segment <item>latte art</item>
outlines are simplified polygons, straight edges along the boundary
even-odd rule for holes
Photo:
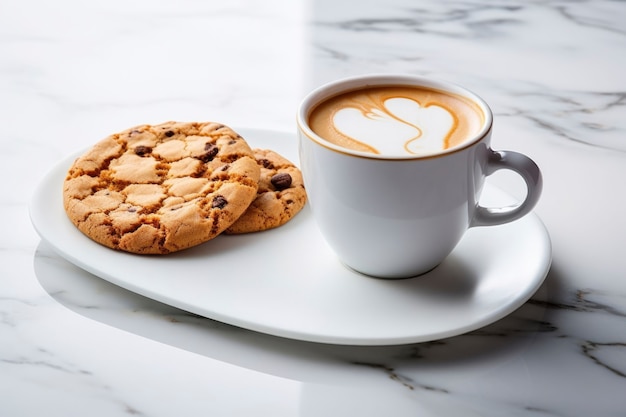
[[[479,131],[484,121],[484,117],[478,106],[464,97],[425,88],[401,87],[372,87],[342,94],[331,98],[321,103],[314,109],[309,118],[309,124],[314,132],[329,141],[346,148],[383,155],[398,156],[432,154],[457,146],[470,138]]]
[[[333,115],[333,126],[340,133],[353,140],[373,147],[377,153],[386,154],[395,154],[402,153],[417,154],[421,152],[442,150],[447,148],[446,140],[456,123],[453,115],[445,108],[435,105],[421,108],[420,103],[411,99],[398,97],[388,99],[382,103],[382,108],[372,108],[365,113],[357,108],[351,107],[342,108]]]

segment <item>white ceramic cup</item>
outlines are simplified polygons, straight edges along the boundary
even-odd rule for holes
[[[326,241],[346,266],[366,275],[385,278],[404,278],[420,275],[433,269],[448,256],[469,228],[502,224],[513,221],[529,213],[538,201],[542,188],[542,175],[536,164],[525,155],[510,151],[495,151],[490,148],[493,115],[487,104],[478,96],[463,88],[447,82],[409,75],[378,74],[354,77],[332,82],[315,89],[302,100],[297,113],[300,162],[313,216]],[[484,122],[478,133],[459,147],[427,156],[386,156],[350,150],[332,143],[314,133],[308,124],[309,114],[316,104],[345,91],[384,85],[420,86],[449,92],[466,97],[479,106],[484,114]],[[478,202],[485,178],[500,169],[509,169],[519,174],[526,183],[528,193],[522,204],[506,207],[481,207]]]

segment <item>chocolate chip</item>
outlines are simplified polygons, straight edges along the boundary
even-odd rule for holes
[[[175,133],[173,131],[169,130],[170,131],[167,131],[164,133],[166,137],[170,137],[174,136]]]
[[[287,173],[278,173],[271,178],[271,182],[277,190],[282,190],[290,187],[292,183],[292,177]]]
[[[228,202],[225,197],[219,195],[215,197],[212,202],[212,208],[216,208],[223,209],[228,203]]]
[[[129,207],[127,210],[128,212],[133,213],[137,211],[138,210],[134,207]]]
[[[272,162],[267,159],[261,159],[257,162],[260,162],[263,167],[268,169],[272,169],[273,167],[273,166]]]
[[[147,146],[140,145],[136,147],[134,151],[139,156],[143,156],[152,152],[152,148],[151,148]]]
[[[207,162],[212,161],[219,151],[219,149],[216,145],[209,143],[208,142],[205,146],[205,151],[208,151],[207,152],[199,157],[199,159],[206,163]]]

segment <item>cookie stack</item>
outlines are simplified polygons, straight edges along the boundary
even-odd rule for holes
[[[228,127],[218,123],[192,123],[169,122],[158,125],[142,125],[111,135],[97,143],[73,163],[64,182],[63,199],[65,210],[70,220],[80,231],[93,240],[110,248],[138,254],[166,254],[192,247],[210,240],[223,233],[234,234],[257,232],[281,226],[295,216],[303,207],[307,199],[300,170],[291,162],[272,150],[252,149],[244,138]]]

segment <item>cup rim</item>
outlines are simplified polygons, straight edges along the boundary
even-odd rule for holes
[[[296,117],[299,130],[310,140],[326,148],[342,154],[370,159],[385,160],[405,160],[428,159],[444,156],[461,151],[470,147],[484,139],[491,132],[493,121],[493,114],[487,103],[479,96],[470,90],[455,83],[432,77],[407,74],[387,73],[375,73],[348,77],[335,80],[321,85],[310,92],[303,98],[299,105]],[[313,108],[322,101],[342,93],[365,87],[388,86],[396,86],[398,85],[421,86],[459,95],[471,100],[480,107],[484,115],[484,122],[480,129],[473,137],[454,147],[441,151],[416,155],[382,155],[345,148],[326,140],[315,133],[308,125],[308,116]]]

